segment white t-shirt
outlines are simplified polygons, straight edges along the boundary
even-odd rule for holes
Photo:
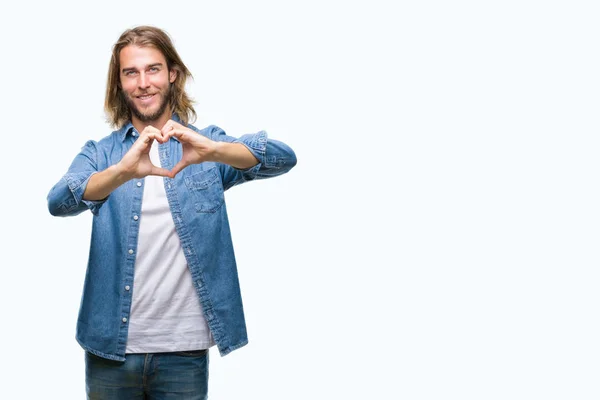
[[[204,317],[202,307],[195,289],[171,214],[162,177],[146,176],[144,183],[138,242],[138,250],[135,263],[132,299],[126,353],[144,353],[167,352],[203,349],[209,348],[215,344],[214,340]],[[150,153],[150,159],[156,166],[160,166],[158,143],[154,140]]]

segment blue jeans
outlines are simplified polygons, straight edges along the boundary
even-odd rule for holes
[[[113,361],[96,356],[85,351],[86,379],[86,386],[87,398],[91,400],[127,400],[138,399],[157,400],[170,399],[202,400],[207,399],[208,383],[208,350],[184,352],[139,354],[127,354],[125,362]]]

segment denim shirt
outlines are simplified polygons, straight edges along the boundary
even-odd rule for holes
[[[55,216],[73,216],[89,209],[93,215],[90,251],[76,330],[76,339],[85,350],[108,359],[124,361],[128,330],[128,322],[132,301],[135,261],[137,248],[144,179],[132,179],[114,190],[106,199],[99,201],[87,201],[82,198],[89,180],[92,175],[120,161],[140,135],[130,122],[99,141],[88,141],[74,160],[65,175],[50,191],[47,199],[50,213]],[[277,176],[288,172],[296,163],[295,152],[284,143],[267,138],[266,131],[244,135],[238,139],[227,135],[219,127],[211,126],[200,130],[189,124],[189,128],[215,141],[243,143],[260,162],[255,166],[243,171],[221,163],[205,162],[188,166],[172,178],[163,178],[170,210],[205,317],[222,357],[248,342],[236,264],[224,198],[224,191],[235,185],[252,180]],[[182,158],[182,145],[177,139],[171,138],[167,143],[159,145],[160,164],[163,168],[170,169]]]

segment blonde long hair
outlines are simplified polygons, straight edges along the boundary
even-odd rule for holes
[[[120,128],[131,119],[131,111],[125,100],[120,83],[120,69],[119,56],[122,49],[129,45],[136,45],[142,47],[150,46],[160,51],[166,59],[168,71],[174,70],[178,73],[172,85],[170,92],[169,104],[172,112],[176,113],[184,125],[195,121],[197,116],[193,106],[193,102],[186,92],[185,87],[187,78],[193,78],[191,74],[179,56],[168,34],[159,28],[148,26],[139,26],[123,32],[113,48],[109,67],[104,107],[108,122],[115,128]]]

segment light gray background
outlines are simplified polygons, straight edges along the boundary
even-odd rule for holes
[[[519,1],[304,1],[118,2],[12,2],[0,11],[2,99],[2,195],[0,199],[2,273],[0,281],[2,360],[1,399],[84,398],[83,351],[73,339],[89,246],[91,214],[62,219],[49,216],[45,197],[87,139],[99,139],[111,131],[103,118],[104,89],[111,47],[123,30],[143,23],[167,29],[195,78],[188,89],[197,102],[198,127],[215,124],[234,136],[263,129],[296,149],[299,163],[287,176],[234,188],[226,194],[251,344],[223,358],[211,349],[210,397],[214,399],[599,399],[598,244],[600,230],[598,204],[599,14],[594,1]]]

